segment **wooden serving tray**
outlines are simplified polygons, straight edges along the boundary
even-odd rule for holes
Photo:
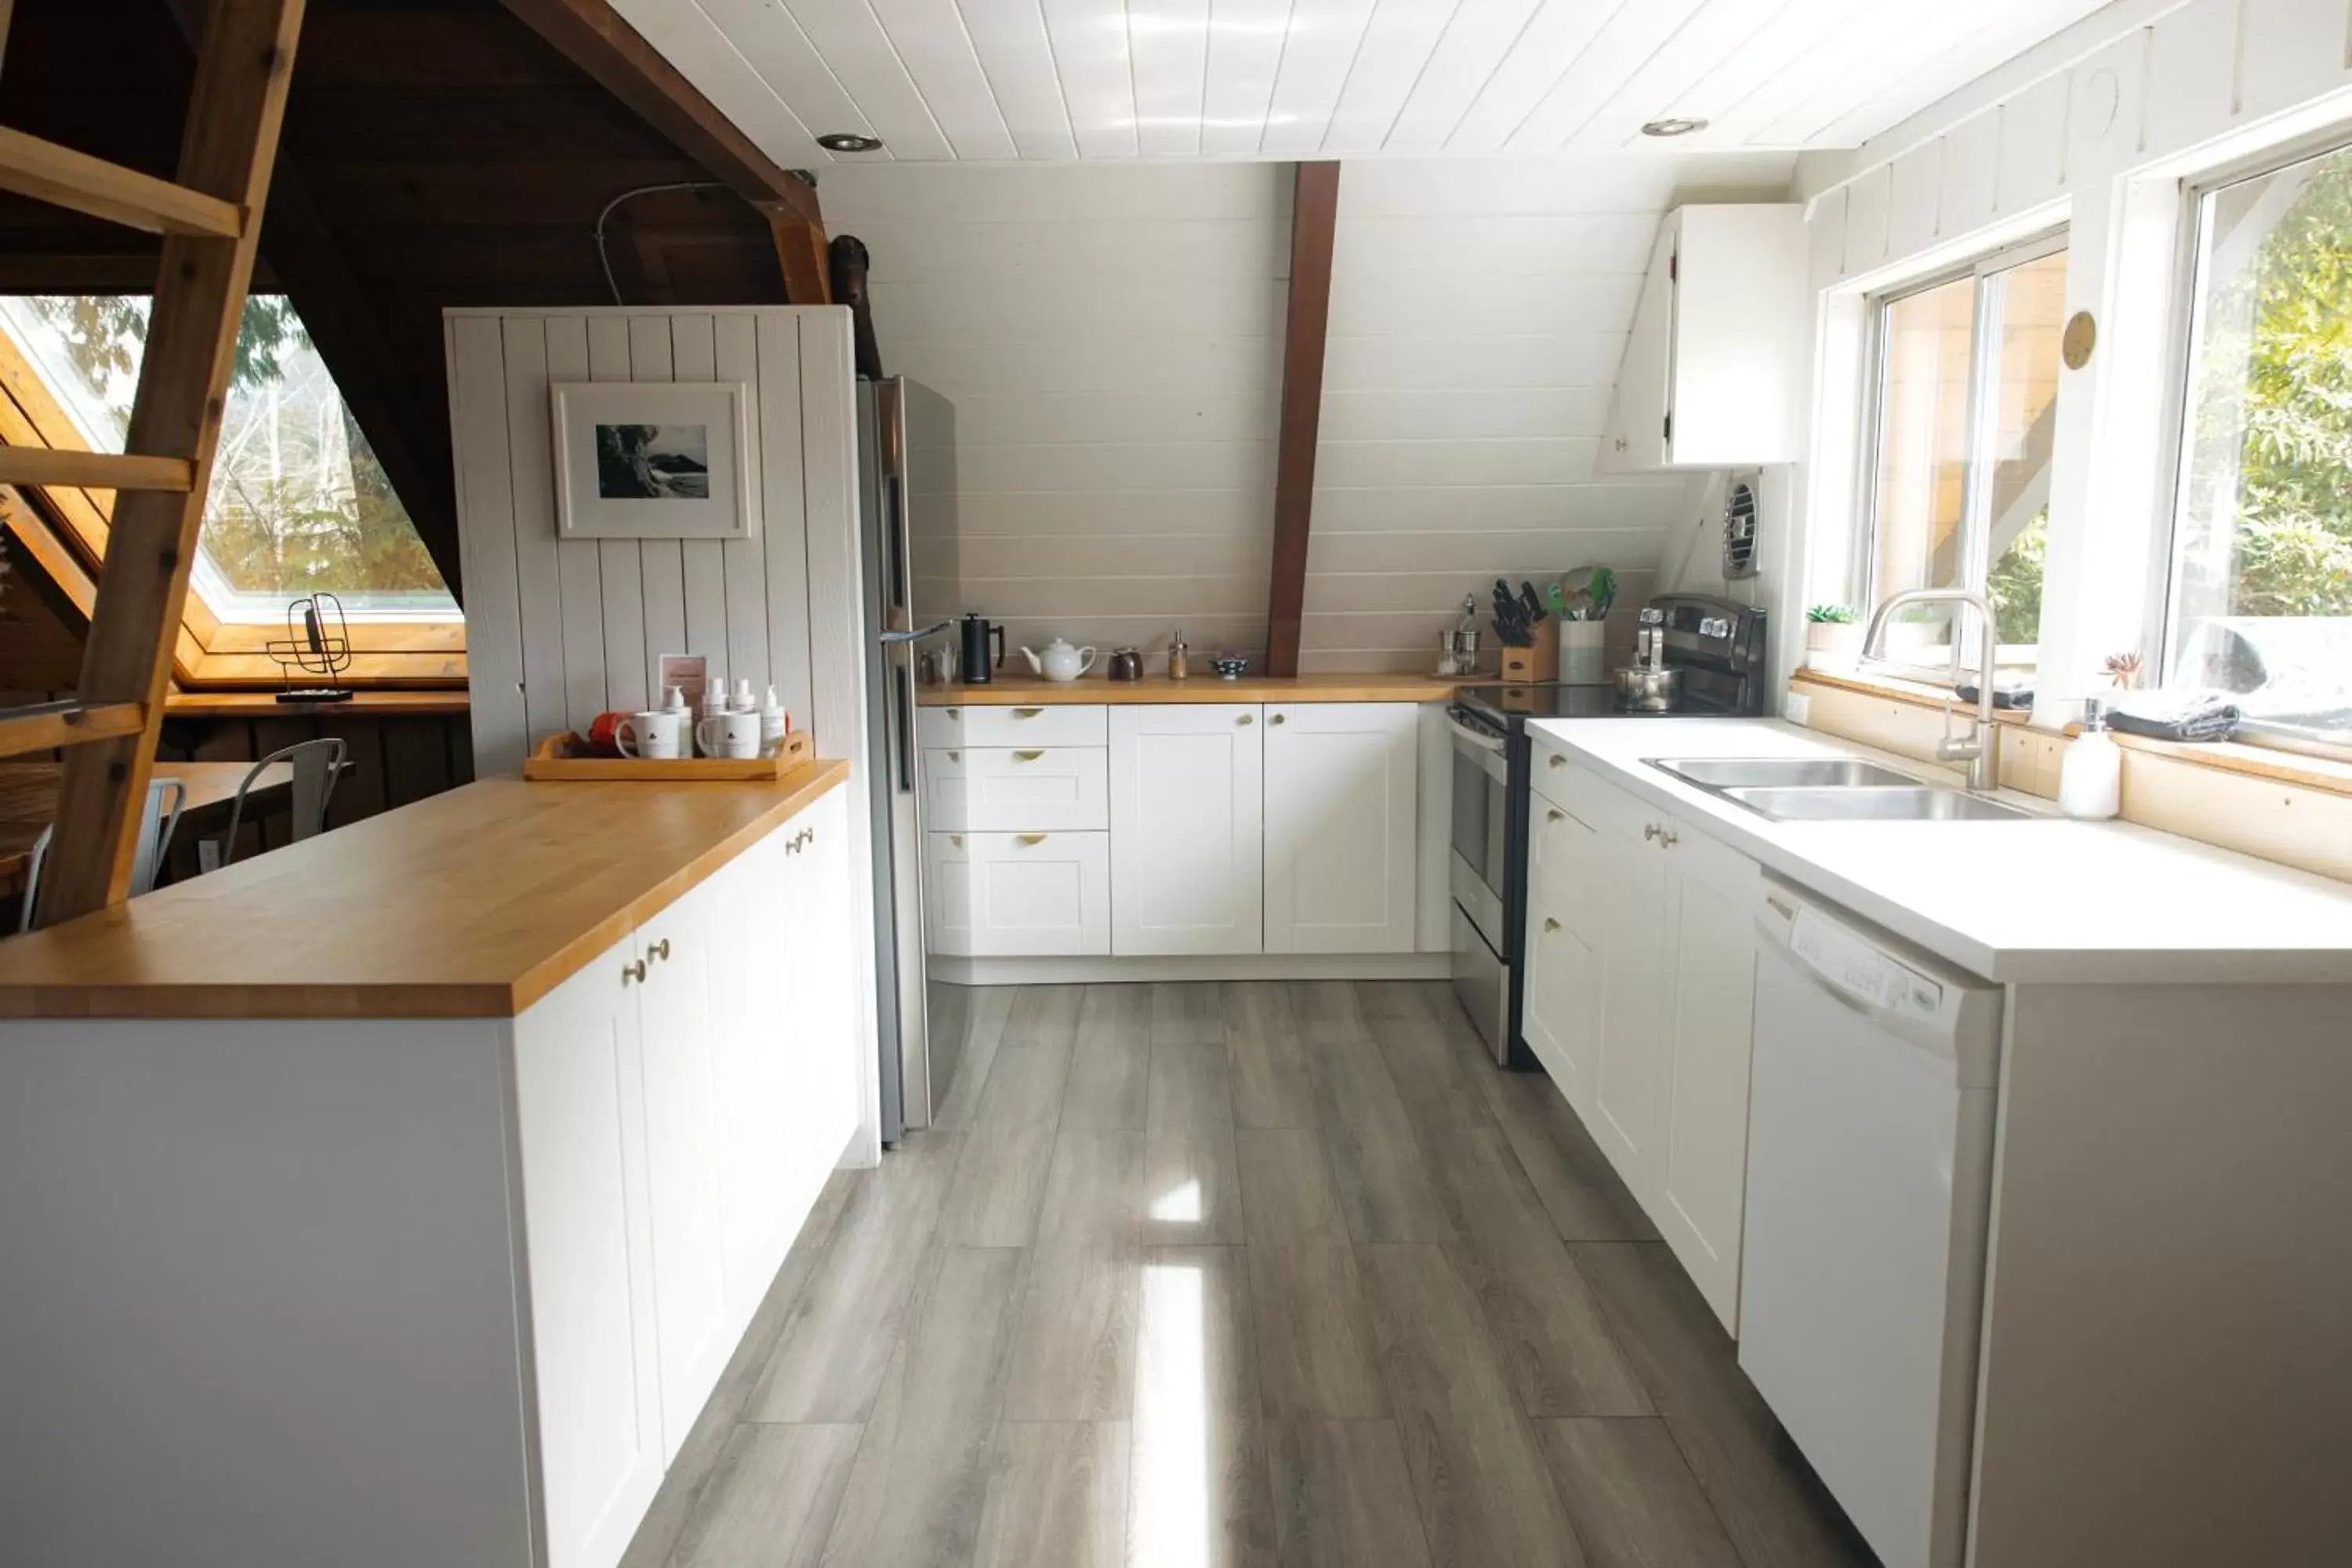
[[[635,759],[583,753],[580,738],[570,731],[546,736],[523,764],[523,778],[536,782],[666,781],[670,782],[773,782],[790,774],[813,761],[813,743],[806,731],[788,734],[774,756],[748,759],[683,758],[672,760]]]

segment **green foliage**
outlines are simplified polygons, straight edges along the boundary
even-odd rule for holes
[[[2020,532],[1988,574],[1987,593],[1995,612],[1996,641],[2000,644],[2033,644],[2039,640],[2044,566],[2048,540],[2048,510],[2045,505]]]
[[[2266,616],[2352,616],[2352,151],[2323,158],[2244,267],[2209,284],[2204,356],[2194,416],[2188,542],[2191,562],[2231,559],[2235,582],[2208,582],[2195,599],[2210,613]],[[2226,552],[2213,550],[2212,531],[2227,528],[2234,534]]]
[[[1815,624],[1853,624],[1856,619],[1856,614],[1851,606],[1835,604],[1812,605],[1807,612],[1807,621]]]

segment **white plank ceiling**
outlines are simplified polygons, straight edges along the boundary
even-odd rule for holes
[[[1045,161],[1527,153],[1642,146],[1644,121],[1676,115],[1711,122],[1677,149],[1817,149],[1852,147],[2099,7],[2103,0],[615,0],[616,7],[773,158],[793,167],[835,161],[814,138],[842,131],[880,136],[885,148],[850,160]]]

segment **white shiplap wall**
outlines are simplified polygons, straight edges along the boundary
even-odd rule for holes
[[[821,186],[830,228],[870,246],[877,328],[887,370],[932,384],[957,405],[960,603],[1008,623],[1014,645],[1059,633],[1083,643],[1160,647],[1180,626],[1196,648],[1262,649],[1271,539],[1274,442],[1287,270],[1289,168],[1234,164],[924,169],[905,165],[827,170]],[[1426,663],[1465,591],[1595,561],[1654,569],[1696,490],[1685,479],[1593,481],[1591,469],[1643,265],[1659,219],[1677,200],[1772,197],[1787,189],[1789,157],[1647,154],[1349,165],[1344,170],[1302,664],[1309,669],[1407,668]]]
[[[515,768],[533,740],[568,729],[583,730],[599,711],[646,707],[664,654],[702,654],[714,676],[750,677],[756,691],[772,681],[795,722],[830,739],[812,683],[810,589],[813,554],[855,551],[846,311],[772,307],[728,311],[451,311],[446,324],[463,536],[476,755],[482,773]],[[740,541],[561,540],[554,517],[549,384],[554,381],[712,381],[742,380],[753,385],[752,538]],[[845,718],[843,744],[826,754],[852,755],[855,731]]]

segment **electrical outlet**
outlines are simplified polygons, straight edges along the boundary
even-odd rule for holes
[[[1788,721],[1801,727],[1809,727],[1810,696],[1791,689],[1786,693],[1782,715]]]

